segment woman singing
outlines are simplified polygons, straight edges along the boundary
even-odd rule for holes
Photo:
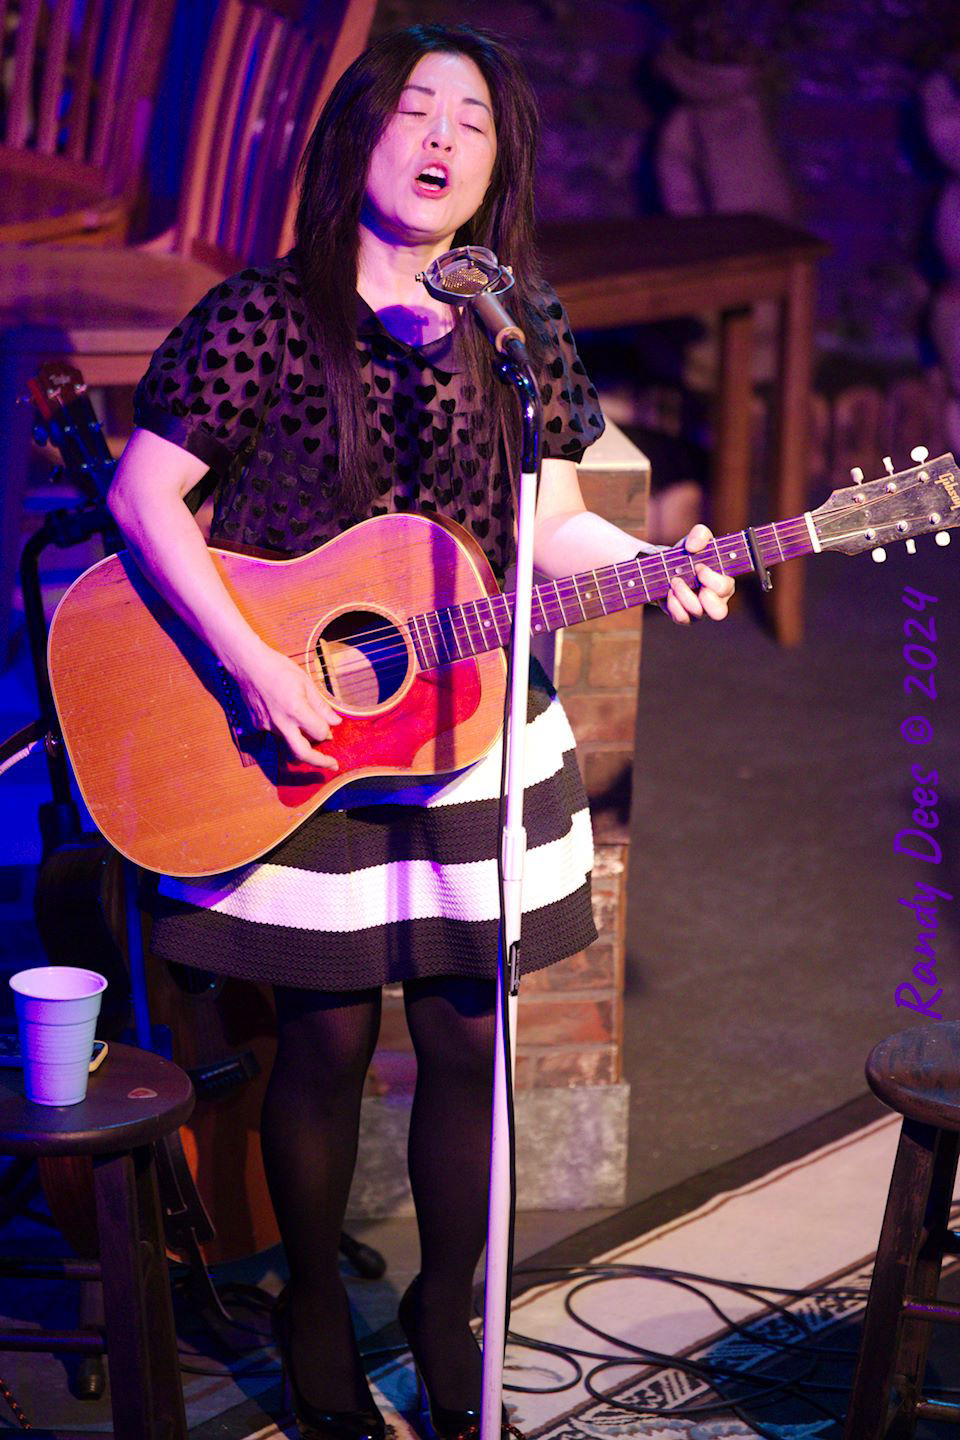
[[[545,446],[534,543],[537,568],[554,577],[633,558],[638,541],[584,508],[574,464],[604,427],[596,395],[580,363],[561,304],[539,275],[533,244],[533,163],[539,122],[531,90],[514,57],[489,33],[430,25],[393,33],[376,42],[340,78],[304,154],[295,251],[227,279],[204,297],[157,351],[137,394],[137,425],[111,487],[110,507],[144,573],[233,675],[256,724],[278,736],[299,760],[335,769],[323,746],[340,720],[300,664],[266,646],[229,597],[184,499],[209,468],[216,478],[211,540],[302,555],[365,518],[406,509],[446,515],[474,535],[501,579],[514,549],[512,466],[520,420],[515,394],[494,379],[489,345],[470,318],[431,298],[416,275],[457,244],[486,245],[515,270],[511,304],[542,386]],[[421,1245],[421,1272],[401,1301],[400,1317],[425,1385],[434,1430],[448,1440],[478,1423],[482,1361],[470,1328],[473,1275],[485,1240],[498,911],[496,854],[500,747],[464,771],[427,780],[352,783],[260,862],[205,880],[160,879],[152,947],[165,958],[275,985],[279,1045],[261,1121],[264,1162],[291,1273],[275,1321],[302,1435],[337,1440],[385,1435],[365,1377],[338,1266],[338,1243],[355,1159],[362,1087],[378,1032],[382,985],[401,981],[418,1070],[409,1137],[409,1167]],[[589,883],[592,855],[588,812],[565,714],[536,667],[529,701],[523,968],[532,971],[578,951],[594,940]],[[734,582],[699,564],[697,592],[677,578],[666,606],[675,622],[724,617]],[[685,542],[695,552],[711,537],[698,525]]]

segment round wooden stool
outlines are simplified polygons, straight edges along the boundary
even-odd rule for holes
[[[188,1440],[157,1183],[154,1145],[185,1122],[194,1107],[194,1092],[189,1078],[178,1066],[144,1050],[111,1042],[106,1060],[90,1078],[86,1099],[76,1105],[49,1108],[25,1100],[21,1070],[0,1070],[0,1153],[30,1156],[87,1156],[92,1157],[100,1262],[0,1259],[0,1273],[23,1278],[100,1279],[104,1294],[105,1339],[88,1331],[0,1330],[0,1350],[61,1351],[108,1354],[114,1435],[128,1440]],[[33,1431],[38,1435],[54,1435],[67,1440],[70,1432]]]
[[[867,1081],[881,1102],[904,1116],[877,1252],[845,1431],[845,1440],[909,1439],[920,1416],[960,1424],[960,1406],[923,1399],[922,1389],[931,1320],[960,1323],[960,1305],[936,1299],[943,1254],[960,1253],[960,1234],[949,1230],[949,1214],[957,1167],[960,1124],[960,1022],[935,1022],[891,1036],[873,1048],[866,1065]]]

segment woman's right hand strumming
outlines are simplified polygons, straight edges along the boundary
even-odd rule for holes
[[[214,564],[202,535],[183,498],[205,474],[208,466],[196,456],[148,431],[137,429],[122,456],[108,494],[108,506],[140,569],[170,606],[214,652],[236,682],[256,726],[282,737],[295,759],[330,770],[338,770],[337,760],[319,750],[314,742],[327,740],[340,718],[297,662],[266,645],[251,627],[230,596]]]
[[[314,683],[297,663],[279,652],[264,645],[259,655],[240,666],[229,666],[257,729],[268,730],[284,740],[293,756],[299,761],[335,771],[339,768],[336,759],[325,754],[312,743],[330,738],[332,727],[340,723],[341,718],[324,699]]]

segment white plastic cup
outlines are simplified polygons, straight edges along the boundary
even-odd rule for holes
[[[97,1020],[107,980],[98,973],[87,969],[65,966],[45,966],[19,972],[8,980],[15,996],[26,1097],[35,1103],[54,1106],[71,1105],[83,1100],[86,1093]]]

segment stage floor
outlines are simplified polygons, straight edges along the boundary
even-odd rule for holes
[[[518,1265],[506,1370],[507,1396],[513,1420],[533,1440],[618,1440],[635,1435],[660,1440],[839,1437],[863,1307],[899,1130],[899,1119],[866,1096],[794,1133],[639,1204],[567,1233],[572,1217],[524,1215],[518,1231]],[[282,1429],[277,1359],[268,1346],[231,1363],[235,1377],[222,1374],[229,1352],[210,1343],[182,1296],[177,1311],[192,1440],[254,1440],[297,1435],[291,1421]],[[383,1249],[389,1269],[378,1282],[347,1277],[375,1393],[397,1440],[416,1437],[413,1367],[393,1320],[396,1301],[416,1268],[416,1240],[411,1221],[358,1226],[356,1236]],[[4,1358],[3,1375],[34,1423],[105,1431],[109,1424],[107,1400],[86,1404],[69,1399],[61,1360],[13,1355]],[[48,1320],[53,1306],[64,1324],[63,1297],[50,1294],[43,1312],[35,1308],[39,1285],[13,1295],[5,1286],[0,1307],[10,1318]],[[960,1358],[943,1326],[930,1354],[929,1386],[960,1386]],[[269,1252],[241,1266],[221,1267],[217,1279],[257,1281],[274,1290],[281,1280],[278,1254]],[[743,1370],[746,1378],[724,1381],[719,1397],[691,1364]],[[946,1271],[943,1293],[960,1295],[960,1271]],[[559,1351],[580,1351],[581,1374]],[[590,1374],[605,1356],[615,1361]]]

